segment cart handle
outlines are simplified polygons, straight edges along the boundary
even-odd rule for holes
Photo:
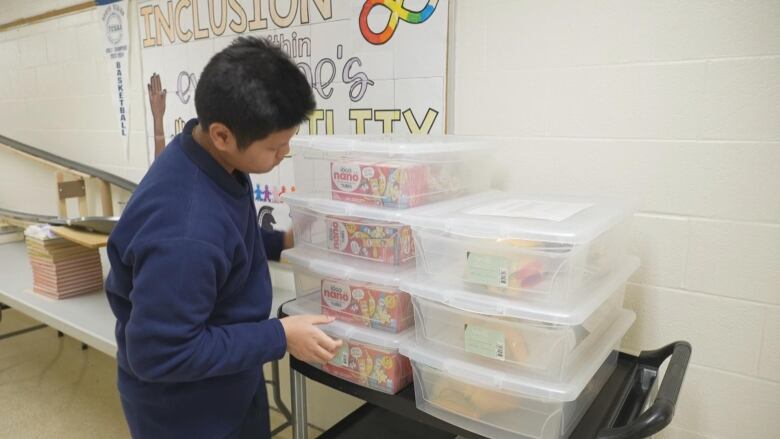
[[[676,404],[690,358],[692,350],[691,345],[685,341],[678,341],[656,350],[640,352],[637,363],[655,366],[657,369],[671,354],[671,359],[653,404],[634,420],[623,426],[603,429],[597,434],[597,439],[624,439],[648,437],[660,431],[670,423],[674,414]]]

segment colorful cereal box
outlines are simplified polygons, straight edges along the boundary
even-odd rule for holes
[[[398,224],[358,222],[334,217],[326,217],[327,241],[328,249],[361,258],[395,265],[399,265],[414,258],[414,246],[410,227]]]
[[[397,208],[405,208],[418,206],[425,203],[429,190],[430,175],[428,166],[424,164],[386,162],[385,163],[347,162],[333,162],[331,166],[331,186],[333,199],[355,203]]]
[[[371,284],[327,279],[322,279],[321,288],[321,301],[323,314],[331,316],[351,324],[369,327],[395,333],[402,331],[413,324],[413,310],[409,294],[402,292],[396,288],[379,286]]]
[[[411,382],[412,377],[410,363],[408,359],[399,354],[397,350],[389,350],[353,341],[343,340],[342,346],[335,356],[333,360],[323,366],[323,370],[335,376],[363,386],[391,394],[395,394]]]

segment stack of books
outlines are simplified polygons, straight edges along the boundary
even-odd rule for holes
[[[92,249],[73,243],[55,235],[47,225],[31,225],[25,231],[27,248],[33,273],[33,291],[51,298],[58,299],[99,291],[103,288],[103,276],[100,256],[97,249]]]

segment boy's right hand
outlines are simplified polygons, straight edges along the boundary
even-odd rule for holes
[[[315,325],[331,323],[335,318],[322,315],[297,315],[285,317],[280,320],[286,335],[287,345],[287,351],[293,356],[299,360],[312,363],[326,363],[334,357],[337,349],[341,346],[342,341],[332,339]]]

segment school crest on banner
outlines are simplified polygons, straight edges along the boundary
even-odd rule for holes
[[[118,131],[123,140],[126,154],[128,154],[129,130],[128,67],[129,59],[128,52],[129,32],[126,0],[97,0],[98,13],[103,26],[103,41],[104,53],[111,82],[111,93],[118,124]]]

